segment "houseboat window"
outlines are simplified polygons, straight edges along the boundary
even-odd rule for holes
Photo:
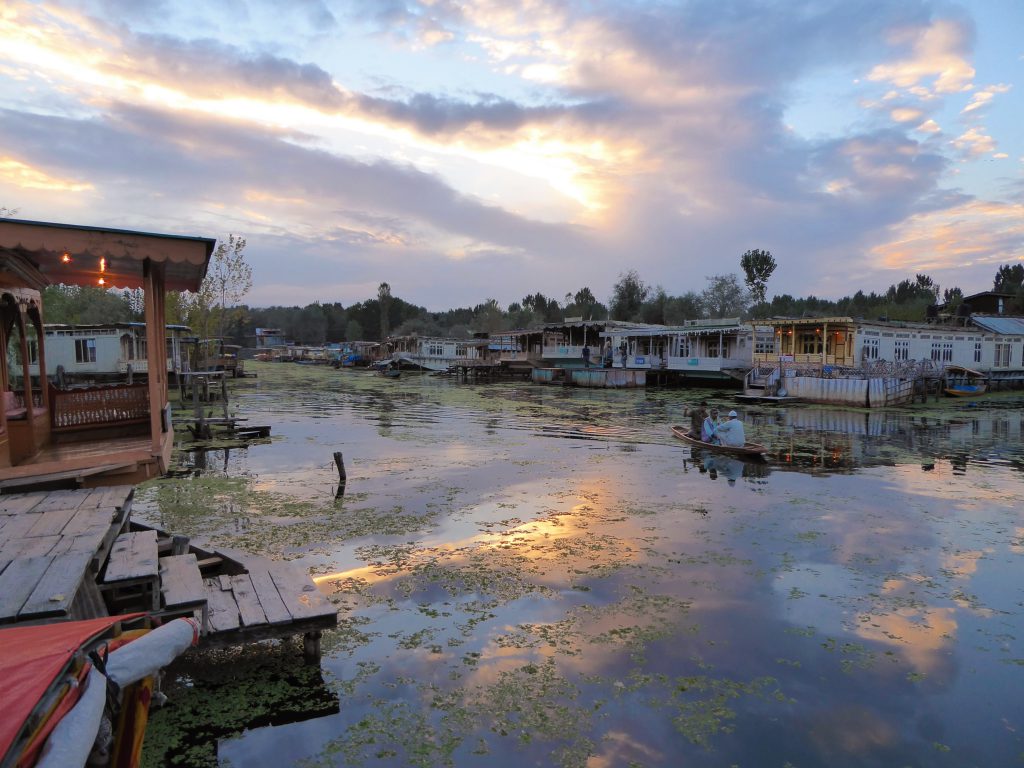
[[[944,342],[942,345],[942,362],[952,362],[953,356],[953,342]]]
[[[776,336],[767,334],[757,334],[754,340],[754,354],[773,354],[777,351],[776,346]]]
[[[38,340],[33,338],[28,338],[27,341],[29,360],[29,365],[37,365],[39,361],[38,348]]]
[[[907,361],[909,358],[909,340],[896,340],[894,343],[894,360],[899,361]]]
[[[85,339],[75,339],[75,345],[76,363],[92,363],[96,362],[96,340],[93,338],[87,338]]]
[[[982,343],[978,340],[974,345],[974,362],[979,363],[982,361]]]
[[[681,337],[678,339],[679,345],[679,357],[689,357],[691,353],[690,337]]]
[[[872,339],[865,339],[864,342],[862,354],[864,360],[875,360],[879,358],[879,341],[876,337]]]
[[[1010,363],[1011,349],[1011,344],[1007,343],[995,343],[995,352],[994,367],[1009,367]]]
[[[120,339],[121,353],[121,358],[124,360],[135,360],[135,350],[132,338],[130,334],[123,334]]]
[[[712,339],[709,339],[706,345],[707,353],[707,357],[721,357],[719,343],[717,338]]]
[[[820,354],[823,350],[823,343],[822,338],[819,334],[813,333],[801,333],[799,340],[802,354]],[[876,345],[878,340],[874,340]]]

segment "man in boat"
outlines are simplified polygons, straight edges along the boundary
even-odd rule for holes
[[[720,440],[716,434],[718,427],[718,408],[712,408],[709,414],[703,419],[700,434],[700,439],[704,442],[719,444]]]
[[[582,350],[582,356],[584,363],[585,368],[589,368],[590,362],[591,352],[589,346],[585,344]]]
[[[720,438],[721,444],[732,447],[743,447],[745,444],[745,432],[743,424],[738,418],[736,411],[729,411],[729,416],[728,420],[717,426],[716,434]]]
[[[692,409],[688,409],[688,414],[690,417],[690,434],[695,438],[701,435],[704,421],[708,416],[706,401],[701,401],[698,407]],[[683,414],[686,415],[686,410]]]

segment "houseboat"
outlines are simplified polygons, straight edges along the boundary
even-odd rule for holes
[[[917,323],[830,317],[771,320],[774,336],[770,351],[760,351],[754,355],[755,366],[747,380],[748,390],[781,391],[812,401],[868,406],[894,405],[911,400],[917,384],[923,381],[939,381],[948,367],[961,367],[984,373],[991,379],[1011,381],[1024,379],[1024,319],[971,315],[955,323]]]
[[[458,362],[480,358],[478,343],[470,338],[461,340],[449,338],[410,336],[390,337],[381,344],[378,358],[379,362],[437,372],[447,371]]]
[[[738,317],[721,319],[702,319],[686,321],[682,326],[646,326],[627,329],[619,328],[601,334],[611,343],[613,367],[671,371],[676,379],[698,383],[741,383],[751,368],[754,352],[772,348],[772,331],[770,327],[741,323]]]
[[[0,344],[5,352],[0,357],[0,490],[48,484],[95,485],[136,482],[165,472],[171,459],[173,432],[168,401],[168,369],[164,306],[166,290],[198,291],[216,240],[0,218]],[[41,291],[48,285],[61,284],[144,289],[147,381],[70,389],[58,388],[50,382]],[[33,342],[38,350],[29,354]]]
[[[65,384],[107,383],[148,374],[146,325],[142,321],[104,324],[45,324],[44,329],[49,371]],[[190,368],[187,350],[192,336],[191,328],[183,325],[167,325],[166,362],[168,376],[172,384],[177,384],[179,375]],[[38,346],[34,341],[29,346],[29,369],[32,376],[39,376]]]

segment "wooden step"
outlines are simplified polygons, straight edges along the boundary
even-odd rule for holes
[[[160,590],[163,607],[162,614],[169,616],[190,615],[198,612],[203,631],[207,631],[207,600],[202,577],[195,554],[186,554],[165,556],[159,559]]]
[[[108,559],[101,589],[109,594],[110,602],[120,609],[158,610],[160,598],[159,591],[159,560],[156,530],[144,530],[123,533],[116,538]]]

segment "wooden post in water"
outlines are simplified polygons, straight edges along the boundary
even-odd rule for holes
[[[339,477],[339,485],[336,494],[336,498],[343,497],[347,481],[347,474],[344,464],[342,452],[334,452],[333,458],[337,468]]]

